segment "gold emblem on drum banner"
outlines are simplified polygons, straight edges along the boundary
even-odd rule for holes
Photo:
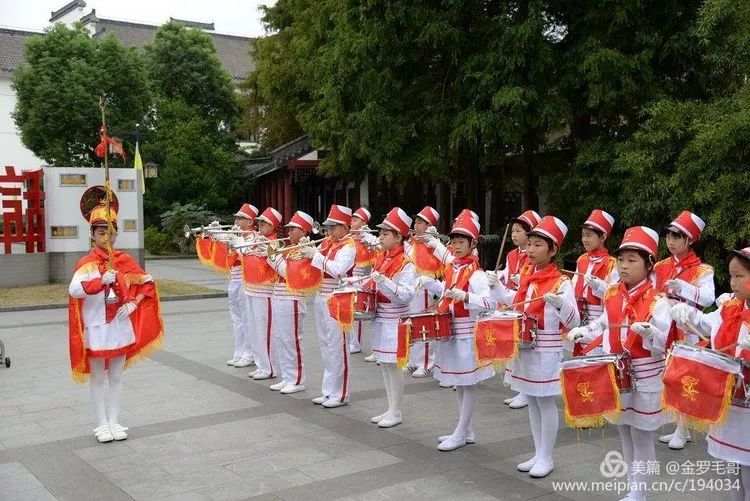
[[[305,269],[304,269],[300,272],[303,279],[309,279],[311,275],[309,270]]]
[[[589,390],[590,383],[588,381],[584,382],[577,383],[576,389],[581,397],[582,402],[593,402],[594,400],[593,396],[594,392]]]
[[[682,385],[682,391],[681,396],[688,398],[692,401],[695,401],[699,393],[695,388],[699,383],[699,379],[688,375],[681,377],[680,381]]]
[[[489,347],[494,347],[496,343],[495,333],[495,329],[489,329],[485,331],[485,335],[484,342],[485,340],[485,345]]]

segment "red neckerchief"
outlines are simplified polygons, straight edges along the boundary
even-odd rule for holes
[[[527,300],[527,294],[529,287],[534,287],[533,292],[534,297],[540,297],[549,292],[556,292],[561,281],[568,278],[563,277],[556,264],[551,263],[541,269],[536,270],[534,265],[525,265],[521,270],[520,285],[512,303],[521,303]],[[544,328],[544,314],[545,302],[540,300],[529,303],[515,306],[515,310],[536,318],[538,323],[539,328]]]
[[[472,255],[461,258],[454,257],[451,266],[447,267],[444,284],[444,292],[454,287],[468,292],[468,288],[469,280],[475,271],[480,269],[478,257]],[[443,313],[447,312],[452,301],[447,298],[443,298],[437,309],[438,312]],[[455,303],[454,308],[454,316],[457,308],[462,308],[464,303]]]
[[[380,252],[373,266],[374,270],[391,279],[402,270],[409,260],[404,251],[404,246],[401,244],[386,252]],[[375,282],[371,279],[366,281],[363,287],[366,289],[376,289]]]
[[[714,338],[713,347],[716,350],[720,350],[736,343],[743,323],[750,324],[750,310],[746,306],[745,301],[737,299],[732,299],[724,303],[720,313],[722,322]],[[750,361],[750,351],[742,349],[739,357]]]
[[[509,276],[511,275],[518,274],[523,267],[527,264],[528,260],[528,256],[525,250],[518,247],[509,252],[507,259],[508,263],[508,272]]]
[[[606,249],[597,249],[582,255],[577,264],[577,271],[581,273],[585,273],[589,265],[592,260],[601,259],[595,264],[590,273],[593,275],[606,281],[608,275],[612,268],[606,265],[611,261],[607,259],[609,256],[609,251]],[[575,298],[584,298],[583,290],[586,284],[582,277],[579,276],[575,286]]]
[[[655,264],[654,270],[656,277],[656,289],[660,290],[664,288],[664,282],[671,279],[680,278],[692,284],[695,274],[702,263],[700,259],[691,248],[683,258],[677,259],[674,255]]]
[[[605,307],[609,324],[613,326],[630,325],[636,322],[647,322],[651,316],[651,309],[657,294],[649,279],[645,280],[628,290],[624,283],[620,282],[617,287],[610,288],[605,298]],[[611,328],[607,327],[609,338],[610,349],[612,353],[621,353],[626,350],[631,353],[633,358],[643,358],[652,356],[650,351],[642,347],[642,337],[629,328],[625,343],[621,339],[621,327]]]

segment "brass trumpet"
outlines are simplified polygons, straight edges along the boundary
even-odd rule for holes
[[[284,247],[280,247],[276,249],[268,249],[268,256],[272,258],[279,254],[292,250],[298,249],[307,246],[313,246],[322,242],[328,239],[330,237],[325,237],[320,239],[298,244],[292,246]]]
[[[206,226],[202,226],[194,228],[191,228],[186,224],[183,229],[184,234],[185,238],[190,238],[190,236],[196,237],[211,230],[219,231],[224,228],[231,228],[235,225]]]
[[[235,246],[231,244],[229,247],[231,251],[236,251],[236,250],[250,247],[254,247],[262,245],[271,244],[291,240],[287,236],[286,238],[282,238],[270,240],[259,240]]]

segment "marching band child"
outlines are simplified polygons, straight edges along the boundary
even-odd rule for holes
[[[620,393],[622,411],[616,424],[621,437],[624,458],[628,466],[628,479],[631,489],[625,500],[645,500],[645,487],[648,479],[647,472],[634,468],[634,464],[644,464],[655,459],[654,433],[663,423],[661,396],[663,387],[662,378],[665,366],[665,347],[671,322],[669,301],[654,288],[650,277],[658,250],[658,234],[650,228],[639,226],[627,229],[616,253],[620,282],[609,287],[604,296],[604,313],[588,325],[572,329],[567,336],[569,340],[601,343],[603,354],[628,354],[632,362],[634,391]]]
[[[69,288],[69,348],[73,380],[80,382],[90,381],[91,399],[97,422],[93,434],[100,443],[127,439],[127,427],[120,425],[119,416],[125,369],[161,345],[163,334],[163,325],[159,310],[159,299],[153,279],[128,254],[114,249],[117,232],[117,214],[114,209],[101,205],[94,208],[88,216],[94,248],[76,264]],[[105,403],[105,378],[108,382],[109,398]]]
[[[480,225],[473,217],[458,216],[449,234],[452,256],[434,235],[426,238],[426,244],[435,250],[435,254],[442,256],[449,265],[445,272],[442,300],[437,312],[449,311],[452,317],[451,326],[454,337],[447,341],[443,341],[437,352],[433,376],[443,384],[456,385],[459,411],[459,422],[452,434],[438,437],[440,451],[450,451],[475,442],[472,419],[477,402],[478,382],[494,376],[495,372],[490,363],[481,366],[477,364],[473,329],[477,317],[480,313],[494,310],[497,304],[489,299],[489,290],[486,275],[482,272],[474,252],[479,236]]]
[[[400,317],[408,313],[410,303],[415,293],[414,285],[415,277],[414,265],[404,251],[403,241],[408,235],[412,220],[402,209],[395,207],[387,215],[383,223],[377,226],[380,230],[379,240],[382,250],[374,264],[370,281],[364,284],[365,289],[375,288],[378,295],[376,314],[372,326],[372,349],[382,369],[388,404],[386,412],[370,419],[381,428],[389,428],[402,423],[401,404],[404,387],[403,373],[396,364],[398,336],[398,325]]]
[[[750,361],[750,246],[733,252],[729,265],[730,284],[734,297],[726,300],[713,313],[703,314],[687,302],[679,302],[672,306],[671,315],[677,324],[683,328],[689,324],[703,334],[710,337],[712,348],[739,359],[747,365]],[[731,404],[728,417],[725,423],[711,427],[707,435],[708,453],[715,458],[740,464],[739,489],[732,492],[732,499],[736,501],[747,500],[750,492],[750,407],[743,405]],[[749,382],[743,381],[747,389]]]
[[[702,262],[690,246],[698,240],[706,224],[699,216],[684,210],[670,224],[666,229],[666,243],[671,256],[655,264],[653,280],[656,289],[667,294],[672,303],[683,302],[698,308],[704,308],[712,304],[715,298],[714,277],[713,268]],[[686,442],[690,442],[691,438],[687,429],[682,420],[678,419],[675,432],[660,437],[659,442],[667,443],[670,449],[679,450],[684,448]],[[686,342],[694,345],[699,341],[696,335],[673,328],[669,344],[677,338],[684,337]]]
[[[616,269],[616,259],[610,255],[605,245],[607,237],[611,232],[614,225],[614,218],[606,212],[599,209],[594,209],[582,226],[582,243],[586,252],[577,259],[576,272],[572,279],[575,294],[582,323],[587,323],[591,320],[598,318],[603,312],[602,299],[607,288],[619,280],[619,276]],[[587,345],[582,342],[575,345],[573,356],[581,356],[586,350]],[[592,355],[597,353],[598,348],[593,348],[588,354]]]
[[[252,353],[252,340],[255,329],[249,297],[243,292],[242,259],[241,253],[230,253],[230,279],[228,289],[229,308],[233,326],[234,338],[234,351],[233,358],[227,361],[227,365],[242,368],[254,365]],[[258,214],[258,209],[249,203],[245,203],[235,215],[235,225],[243,231],[243,235],[233,235],[231,241],[233,245],[241,245],[250,239],[252,232],[252,225],[255,218]]]
[[[426,206],[414,217],[414,236],[404,244],[407,254],[415,265],[418,275],[416,284],[418,288],[410,306],[410,313],[418,313],[424,311],[433,305],[434,297],[428,289],[438,283],[436,276],[441,276],[443,266],[439,259],[433,254],[432,249],[425,246],[422,240],[428,232],[436,232],[436,226],[439,221],[439,213],[430,206]],[[430,375],[434,364],[436,348],[436,343],[420,342],[413,345],[410,351],[409,367],[414,369],[411,375],[415,378],[422,378]],[[426,269],[421,269],[419,264],[424,264]],[[423,256],[416,253],[424,251]]]
[[[369,275],[376,255],[376,251],[367,242],[373,243],[373,240],[378,240],[366,230],[372,215],[369,210],[362,206],[352,214],[351,232],[356,251],[355,266],[353,270],[353,277],[360,278]],[[364,322],[356,319],[351,336],[349,349],[351,354],[360,353],[362,350],[361,345],[364,328]],[[372,353],[364,358],[365,361],[375,361]],[[364,227],[365,231],[361,231]]]
[[[542,218],[537,226],[529,232],[526,250],[529,263],[521,269],[519,288],[515,295],[509,294],[507,289],[498,283],[494,283],[493,294],[506,304],[511,296],[516,309],[537,320],[536,346],[529,350],[520,350],[510,376],[512,389],[528,397],[529,418],[535,450],[534,457],[516,466],[519,471],[526,472],[533,478],[543,478],[553,471],[552,453],[558,429],[557,395],[560,395],[559,373],[562,356],[562,330],[578,326],[579,318],[571,281],[561,273],[553,260],[557,254],[567,232],[567,226],[559,219],[549,215]]]
[[[528,240],[528,233],[538,224],[541,218],[535,210],[527,210],[512,221],[511,232],[511,240],[516,247],[507,254],[505,266],[499,276],[506,288],[514,292],[518,289],[521,269],[528,263],[528,257],[526,251],[526,247]],[[528,406],[528,399],[523,393],[519,393],[514,396],[504,400],[504,404],[513,409],[520,409]],[[510,377],[516,360],[511,360],[506,366],[504,377],[505,384],[510,385]]]

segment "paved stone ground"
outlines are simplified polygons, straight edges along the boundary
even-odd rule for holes
[[[512,393],[495,378],[482,385],[475,420],[477,443],[449,453],[437,451],[435,437],[451,431],[457,418],[454,391],[439,388],[434,380],[407,378],[403,425],[384,431],[369,423],[369,417],[381,411],[386,403],[379,368],[354,354],[352,361],[352,403],[348,406],[328,411],[309,402],[319,388],[321,368],[312,314],[305,319],[304,346],[309,390],[288,397],[268,390],[272,381],[252,382],[244,370],[227,367],[225,361],[231,353],[231,328],[225,299],[169,302],[162,305],[167,333],[163,350],[126,373],[122,422],[130,428],[130,438],[124,442],[99,445],[91,435],[93,418],[87,386],[74,385],[69,376],[65,310],[0,314],[0,337],[6,344],[14,363],[10,369],[0,368],[0,500],[94,500],[159,499],[192,500],[267,499],[300,500],[477,499],[542,500],[565,499],[619,499],[614,493],[555,491],[552,482],[563,480],[605,480],[598,471],[606,451],[619,449],[619,439],[614,428],[580,433],[561,427],[555,452],[556,470],[547,479],[535,480],[515,470],[515,464],[530,457],[533,449],[525,410],[510,410],[501,401]],[[172,278],[223,289],[227,283],[192,260],[148,262],[148,271],[158,278]],[[678,453],[657,445],[662,468],[669,461],[708,461],[703,438]],[[673,492],[656,495],[650,499],[707,499],[709,492],[686,494]],[[665,480],[690,478],[661,474]]]

